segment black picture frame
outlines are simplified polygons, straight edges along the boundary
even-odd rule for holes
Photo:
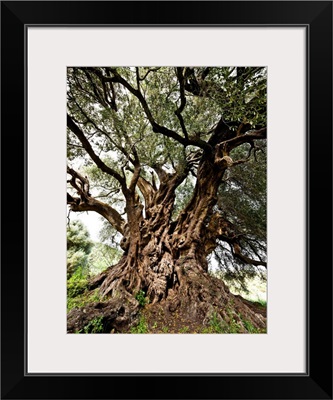
[[[332,182],[332,1],[154,1],[148,2],[116,1],[1,1],[1,168],[1,186],[2,190],[1,223],[1,395],[4,399],[200,399],[332,399]],[[27,178],[26,173],[26,54],[25,33],[28,26],[35,25],[101,25],[172,25],[217,26],[228,25],[267,26],[301,25],[307,28],[308,38],[307,92],[308,96],[307,157],[307,278],[307,372],[303,374],[168,374],[91,375],[87,374],[38,376],[26,374],[26,302],[26,201]],[[41,202],[45,194],[41,193]]]

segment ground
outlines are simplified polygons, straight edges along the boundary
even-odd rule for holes
[[[148,304],[141,309],[139,322],[137,326],[133,327],[126,332],[131,333],[147,333],[151,334],[160,333],[189,333],[193,334],[208,333],[241,333],[236,321],[223,325],[218,319],[213,317],[207,321],[205,326],[203,326],[202,322],[194,319],[189,315],[181,313],[177,310],[174,312],[170,312],[167,307],[163,307],[163,303],[159,303],[152,305]],[[247,301],[247,303],[251,308],[265,317],[266,317],[266,306],[258,302],[255,303]],[[253,333],[265,333],[264,329],[260,331],[253,328]],[[250,326],[248,330],[252,330]]]
[[[235,313],[232,302],[224,310],[220,310],[215,307],[215,311],[208,316],[204,321],[198,319],[198,315],[192,315],[183,308],[179,307],[170,307],[170,301],[163,300],[154,304],[151,304],[143,291],[139,291],[136,296],[136,300],[139,304],[135,312],[135,318],[132,324],[128,325],[119,325],[116,330],[111,324],[110,328],[107,314],[111,316],[115,309],[107,300],[100,297],[98,288],[90,291],[85,283],[82,287],[76,286],[77,290],[74,297],[68,297],[68,309],[71,310],[70,315],[71,324],[74,329],[68,332],[89,333],[146,333],[150,334],[183,333],[199,334],[204,333],[265,333],[267,329],[255,327],[239,313]],[[235,293],[235,301],[241,300],[243,304],[250,308],[257,315],[261,315],[266,321],[266,302],[262,301],[251,301]],[[223,311],[224,319],[221,319],[221,311]],[[117,310],[120,315],[122,307]],[[79,326],[79,330],[74,327]]]

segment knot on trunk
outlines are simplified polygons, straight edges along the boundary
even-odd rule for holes
[[[130,230],[128,225],[127,222],[124,226],[123,231],[123,237],[120,242],[120,246],[125,253],[128,249],[130,244]]]
[[[215,164],[216,164],[223,168],[227,168],[232,166],[233,165],[233,161],[231,157],[229,156],[225,156],[221,157],[217,156],[215,158]]]

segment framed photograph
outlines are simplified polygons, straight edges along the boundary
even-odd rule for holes
[[[2,1],[1,6],[2,46],[2,277],[1,281],[2,361],[1,395],[3,399],[178,399],[332,399],[332,1],[112,1],[26,2]],[[104,237],[99,243],[89,237],[85,225],[94,212],[105,218]],[[256,282],[253,299],[249,283]]]

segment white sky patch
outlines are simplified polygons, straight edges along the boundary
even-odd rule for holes
[[[69,217],[71,222],[78,220],[82,221],[82,222],[86,227],[89,233],[90,237],[93,241],[100,242],[99,235],[99,233],[102,227],[102,217],[100,216],[95,212],[81,212],[79,213],[75,212],[71,212]]]

